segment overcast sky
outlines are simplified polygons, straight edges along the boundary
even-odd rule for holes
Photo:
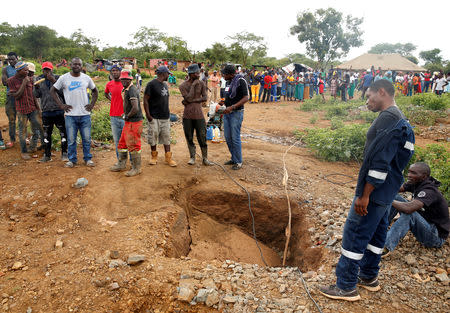
[[[324,0],[316,1],[284,0],[270,1],[232,0],[228,1],[220,0],[176,0],[164,1],[136,0],[128,1],[80,0],[73,2],[65,2],[41,0],[23,0],[18,7],[3,6],[0,12],[0,22],[7,22],[13,25],[27,25],[32,24],[45,25],[57,31],[59,35],[68,36],[80,27],[86,35],[99,38],[102,46],[126,46],[132,39],[131,35],[141,26],[154,27],[172,36],[178,36],[187,41],[189,50],[202,51],[216,42],[226,43],[225,38],[237,32],[248,31],[264,37],[268,48],[268,55],[280,58],[290,53],[306,53],[305,46],[299,43],[296,37],[289,34],[290,27],[295,24],[297,14],[303,10],[332,7],[346,14],[365,18],[362,25],[364,43],[362,47],[351,49],[349,55],[343,59],[350,59],[366,52],[374,45],[381,42],[396,43],[411,42],[419,47],[414,53],[417,58],[420,51],[440,48],[445,59],[450,59],[450,42],[449,38],[450,22],[449,16],[450,8],[450,0],[419,1],[415,0],[379,0],[375,1],[351,0]]]

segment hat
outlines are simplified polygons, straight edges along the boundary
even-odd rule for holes
[[[201,70],[200,69],[198,65],[199,64],[191,64],[193,65],[189,65],[187,69],[188,70],[188,74],[197,73]]]
[[[47,62],[42,63],[42,69],[49,69],[53,70],[53,66],[51,62],[47,61]]]
[[[166,66],[161,66],[157,68],[156,72],[157,74],[166,73],[172,74]]]
[[[113,64],[110,70],[111,71],[113,69],[119,69],[117,70],[122,71],[122,69],[118,64],[114,64],[114,66]]]
[[[229,64],[225,66],[222,70],[222,74],[235,74],[236,72],[236,67],[233,65],[231,64]]]
[[[27,62],[28,67],[29,71],[34,72],[36,71],[35,66],[33,63],[29,62]]]
[[[120,79],[128,79],[132,80],[133,78],[130,74],[130,72],[129,71],[125,71],[125,70],[121,72]]]
[[[15,66],[16,71],[19,71],[28,66],[28,64],[22,61],[20,61],[16,63]]]

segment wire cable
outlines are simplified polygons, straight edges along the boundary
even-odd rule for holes
[[[243,190],[246,192],[248,199],[248,206],[252,221],[252,231],[255,242],[260,254],[261,259],[265,266],[268,267],[268,265],[264,258],[261,247],[260,247],[256,234],[255,221],[253,212],[251,206],[251,197],[249,192],[246,188],[233,178],[229,172],[222,165],[210,160],[209,160],[211,163],[221,168],[228,177],[237,185]],[[197,155],[200,157],[199,153]]]
[[[299,271],[300,278],[306,291],[308,296],[314,304],[319,312],[319,313],[323,313],[320,307],[311,295],[309,289],[306,284],[305,280],[304,280],[302,272],[297,268],[298,273]]]

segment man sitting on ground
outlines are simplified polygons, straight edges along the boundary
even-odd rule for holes
[[[409,202],[398,195],[393,202],[389,214],[389,223],[399,211],[400,217],[391,227],[387,234],[384,252],[384,256],[395,249],[399,242],[410,230],[419,242],[428,247],[440,248],[445,242],[450,230],[450,223],[448,206],[447,202],[439,190],[440,182],[430,175],[430,167],[425,163],[419,162],[412,165],[408,171],[408,181],[402,185],[399,191],[402,192],[408,191],[413,193],[413,200]]]

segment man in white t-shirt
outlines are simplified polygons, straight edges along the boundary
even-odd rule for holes
[[[68,156],[69,160],[64,166],[72,168],[77,162],[77,134],[79,130],[82,140],[83,152],[85,164],[91,167],[95,165],[92,160],[92,154],[90,153],[91,133],[91,119],[90,114],[98,98],[98,91],[92,79],[87,75],[81,72],[82,68],[82,60],[78,57],[71,60],[71,72],[62,75],[51,88],[51,94],[60,107],[65,111],[65,121],[68,144]],[[63,104],[57,94],[57,90],[62,90],[66,104]],[[87,88],[91,89],[92,93],[92,99],[89,99]]]
[[[437,77],[436,82],[435,93],[438,95],[442,95],[444,88],[448,83],[446,79],[443,76],[443,74],[439,74],[438,79]]]

